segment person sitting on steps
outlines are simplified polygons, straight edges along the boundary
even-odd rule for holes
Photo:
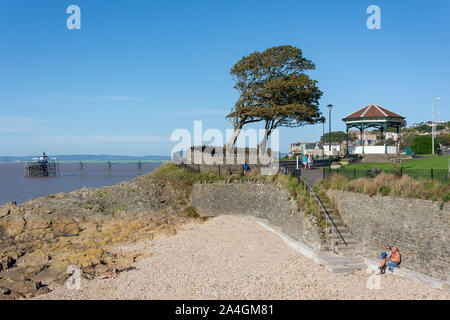
[[[399,251],[397,246],[394,246],[391,251],[390,255],[383,259],[382,258],[381,264],[379,268],[381,274],[384,274],[385,272],[386,267],[389,267],[390,272],[394,270],[391,268],[399,268],[399,266],[401,262],[401,255]]]
[[[386,251],[381,253],[381,259],[385,259],[390,256],[390,255],[392,251],[391,247],[389,246],[387,246],[386,249]]]

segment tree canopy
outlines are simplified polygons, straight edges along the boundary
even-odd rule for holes
[[[412,150],[417,154],[431,154],[432,152],[432,139],[431,135],[417,135],[419,136],[415,136],[411,144]],[[435,152],[437,152],[438,147],[438,143],[435,143]]]
[[[346,133],[342,131],[332,131],[331,134],[331,138],[332,142],[342,143],[342,142],[346,140]],[[321,138],[320,141],[324,143],[324,144],[328,144],[329,142],[329,133],[325,133]],[[349,141],[355,141],[357,138],[355,134],[351,132],[349,134]]]
[[[265,121],[266,139],[277,127],[296,127],[324,121],[319,108],[319,99],[323,95],[317,86],[317,82],[304,73],[305,70],[314,70],[315,66],[311,61],[304,58],[300,49],[290,46],[279,46],[267,49],[262,52],[256,52],[244,57],[235,64],[230,72],[235,82],[235,88],[239,91],[240,96],[234,107],[226,118],[232,121],[235,131],[241,129],[246,124],[261,121]],[[230,145],[234,145],[237,135],[236,136]]]

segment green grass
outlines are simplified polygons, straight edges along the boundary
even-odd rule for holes
[[[385,196],[391,196],[413,198],[436,201],[444,203],[450,200],[450,190],[447,183],[443,183],[425,178],[421,179],[414,179],[406,175],[400,177],[393,175],[383,173],[374,178],[361,178],[350,180],[343,175],[339,174],[333,174],[330,178],[322,180],[319,185],[319,189],[331,189],[375,195],[379,194]]]
[[[449,165],[450,156],[433,156],[435,157],[414,160],[402,161],[402,169],[440,169],[447,170]],[[351,164],[343,168],[347,169],[369,169],[373,168],[392,169],[393,163],[389,162],[390,163],[367,163]]]

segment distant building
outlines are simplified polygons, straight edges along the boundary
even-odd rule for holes
[[[378,139],[378,132],[376,131],[368,131],[364,130],[363,137],[364,135],[364,144],[367,145],[374,145],[377,143]],[[361,142],[361,131],[359,130],[348,130],[348,133],[350,137],[352,135],[357,138],[355,139],[359,142]]]
[[[435,121],[435,123],[434,121],[435,125],[441,124],[445,124],[446,122],[442,120],[438,120],[440,121]],[[433,122],[431,122],[433,121],[427,121],[425,124],[428,126],[432,127]]]
[[[334,155],[339,155],[341,152],[342,148],[340,143],[336,142],[332,142],[331,145],[331,153],[330,150],[330,145],[331,144],[327,143],[323,145],[324,154],[325,156]]]
[[[393,139],[391,140],[397,141],[398,139],[399,134],[395,132],[386,132],[386,138],[387,140],[389,139]]]
[[[310,155],[314,157],[324,156],[323,155],[323,147],[322,145],[318,143],[304,142],[295,142],[297,143],[292,143],[290,146],[290,155],[293,156],[297,154],[303,154]]]

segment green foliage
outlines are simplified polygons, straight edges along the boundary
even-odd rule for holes
[[[436,141],[435,142],[442,144],[444,146],[450,146],[450,133],[444,133],[435,136]]]
[[[428,125],[424,123],[420,123],[419,125],[414,127],[414,128],[417,132],[424,133],[431,133],[431,126]]]
[[[196,209],[192,207],[188,207],[187,209],[186,207],[186,217],[192,218],[196,218],[200,217],[200,216],[196,210]]]
[[[417,154],[431,154],[432,152],[432,139],[431,135],[419,135],[414,138],[411,144],[413,151]],[[437,152],[437,149],[438,145],[435,140],[435,152]]]
[[[239,91],[240,96],[233,109],[226,118],[232,121],[235,130],[240,129],[246,124],[255,122],[264,121],[267,137],[276,127],[296,127],[323,121],[319,107],[319,100],[322,94],[317,85],[317,81],[310,79],[308,75],[303,72],[307,70],[314,70],[315,66],[311,61],[304,58],[300,49],[288,45],[269,48],[262,52],[257,51],[244,57],[235,64],[230,72],[235,82],[235,88]]]
[[[450,201],[450,191],[448,191],[444,193],[442,197],[442,201],[445,202]]]
[[[332,142],[336,142],[341,143],[344,141],[346,141],[346,133],[342,131],[334,131],[336,132],[331,132],[331,138]],[[321,135],[321,141],[326,144],[329,143],[329,138],[330,134],[329,133],[325,133],[322,137]],[[349,140],[352,141],[354,141],[352,139],[356,140],[356,137],[352,134],[353,135],[349,135]]]
[[[390,195],[388,194],[391,192],[391,188],[387,186],[381,186],[379,189],[379,193],[384,196]]]

